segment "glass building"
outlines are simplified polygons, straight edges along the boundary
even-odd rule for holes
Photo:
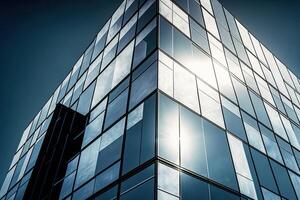
[[[24,132],[0,192],[0,199],[62,199],[133,200],[137,199],[150,200],[154,199],[163,200],[235,200],[240,199],[293,200],[300,199],[300,80],[216,0],[125,0],[113,14],[75,64],[67,76],[39,112],[28,125]]]

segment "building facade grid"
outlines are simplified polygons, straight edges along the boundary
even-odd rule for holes
[[[62,174],[55,177],[55,184],[48,186],[58,193],[53,195],[58,199],[181,199],[185,200],[192,199],[300,199],[300,83],[297,77],[216,0],[125,0],[103,27],[76,63],[65,79],[30,123],[24,132],[0,192],[0,199],[21,199],[30,197],[27,188],[30,183],[44,140],[58,103],[86,116],[85,130],[73,133],[80,142],[80,150],[74,153],[66,163]],[[39,194],[41,199],[49,199],[48,194]]]

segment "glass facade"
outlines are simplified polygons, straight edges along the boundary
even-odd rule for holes
[[[95,199],[104,200],[113,199],[130,200],[135,199],[182,200],[205,199],[209,200],[262,199],[270,200],[277,199],[300,199],[300,80],[216,0],[124,0],[100,31],[66,77],[46,103],[25,129],[0,191],[0,200],[15,199]],[[59,133],[60,125],[67,135],[61,134],[54,143],[51,136]],[[32,191],[38,187],[36,183],[41,183],[48,190]],[[70,112],[81,118],[69,117]],[[41,175],[44,171],[54,176]]]

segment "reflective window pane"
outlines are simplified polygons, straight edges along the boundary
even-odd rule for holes
[[[209,191],[208,184],[203,181],[197,179],[184,173],[181,173],[181,177],[180,181],[181,185],[181,196],[182,200],[189,200],[198,199],[209,200]]]
[[[160,189],[176,196],[179,196],[179,172],[176,170],[172,168],[166,166],[166,165],[158,163],[158,188]]]
[[[233,164],[231,157],[229,148],[226,137],[224,131],[209,122],[205,120],[203,122],[204,128],[206,148],[207,155],[208,169],[209,178],[210,178],[233,189],[237,190],[238,186],[237,185]],[[214,148],[217,146],[219,148]]]
[[[179,109],[177,104],[168,98],[163,95],[159,95],[158,120],[158,155],[170,161],[178,164],[179,160]]]
[[[207,176],[207,166],[205,148],[202,119],[195,114],[182,107],[181,106],[180,113],[180,141],[181,141],[180,145],[181,151],[181,166],[197,173],[204,176]],[[197,155],[196,157],[193,155]]]

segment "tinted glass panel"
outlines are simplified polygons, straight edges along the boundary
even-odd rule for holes
[[[234,189],[238,188],[234,169],[225,133],[219,128],[204,119],[203,123],[204,127],[207,157],[209,177],[218,182]]]
[[[181,194],[182,200],[193,200],[198,199],[205,200],[209,200],[209,195],[208,184],[202,181],[192,177],[186,174],[182,173],[181,176]]]
[[[204,176],[207,176],[207,167],[205,150],[205,146],[203,130],[203,120],[198,116],[190,111],[186,110],[185,108],[181,107],[180,112],[180,124],[181,156],[181,166],[197,173]]]
[[[270,167],[268,159],[263,155],[257,151],[253,149],[251,149],[251,154],[252,152],[253,159],[257,172],[260,183],[265,187],[275,192],[279,191],[277,189],[277,187],[275,181],[273,177],[271,168]]]
[[[271,160],[270,162],[274,173],[275,178],[277,182],[280,193],[284,196],[289,199],[296,199],[296,196],[290,180],[286,169],[280,165],[275,162]]]
[[[158,155],[164,158],[173,162],[178,163],[179,161],[179,109],[177,104],[168,98],[163,95],[159,95],[159,102],[158,125]]]
[[[225,191],[221,189],[211,185],[210,188],[211,196],[211,200],[226,200],[224,199],[229,200],[239,200],[241,199],[237,196],[231,193]]]

